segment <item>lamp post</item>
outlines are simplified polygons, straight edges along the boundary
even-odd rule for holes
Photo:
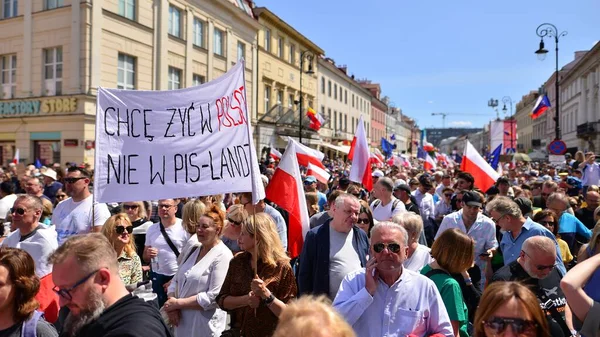
[[[302,86],[303,82],[302,78],[303,73],[310,75],[315,74],[312,67],[312,63],[314,58],[314,53],[309,50],[305,50],[305,51],[301,53],[300,62],[300,86],[299,109],[299,142],[302,143],[302,131],[303,97],[303,88]],[[308,68],[306,72],[304,70],[304,62],[306,59],[308,62]]]
[[[513,132],[514,134],[514,129],[513,124],[514,126],[513,113],[513,103],[512,98],[508,96],[504,96],[502,99],[503,105],[503,109],[502,109],[505,115],[506,115],[507,111],[508,110],[506,105],[509,104],[510,106],[510,142],[513,153],[516,153],[516,149],[514,145],[514,137]]]
[[[566,36],[568,33],[565,31],[559,33],[558,29],[555,25],[548,23],[544,23],[537,27],[536,32],[537,36],[541,38],[538,50],[535,51],[535,52],[540,60],[544,60],[548,51],[544,46],[544,37],[554,38],[555,42],[555,112],[555,117],[553,118],[555,122],[555,138],[556,140],[560,139],[559,112],[559,78],[558,55],[558,45],[560,37]]]
[[[498,120],[499,118],[499,116],[498,112],[496,108],[498,105],[498,100],[496,99],[491,98],[488,102],[488,107],[490,107],[495,110],[496,110],[497,118]]]

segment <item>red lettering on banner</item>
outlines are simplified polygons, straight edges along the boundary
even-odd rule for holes
[[[215,104],[217,111],[218,124],[219,126],[218,130],[220,131],[222,127],[227,128],[234,127],[245,123],[248,124],[243,108],[245,105],[244,86],[239,87],[241,88],[235,90],[230,96],[225,96],[216,100]],[[237,117],[237,119],[233,117]]]

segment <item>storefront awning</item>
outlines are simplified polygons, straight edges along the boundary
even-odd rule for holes
[[[334,145],[330,143],[325,142],[321,142],[320,146],[321,145],[327,148],[340,152],[344,154],[348,154],[350,149],[350,147],[349,146],[339,145],[341,146]]]

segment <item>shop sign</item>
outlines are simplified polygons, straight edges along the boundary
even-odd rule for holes
[[[15,117],[32,116],[48,114],[65,113],[75,112],[77,109],[77,98],[70,97],[68,98],[44,98],[37,100],[17,100],[0,102],[0,118],[7,117]]]
[[[76,139],[64,139],[64,141],[63,143],[65,147],[77,147],[78,145],[78,140]]]

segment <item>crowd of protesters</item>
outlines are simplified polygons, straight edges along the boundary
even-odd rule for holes
[[[332,178],[325,183],[301,170],[310,225],[299,257],[291,259],[287,252],[289,212],[265,199],[253,205],[251,192],[159,200],[133,200],[116,204],[95,203],[92,192],[93,172],[88,165],[56,164],[46,167],[9,165],[0,172],[0,215],[2,238],[0,253],[0,337],[25,336],[349,336],[600,336],[600,168],[593,153],[578,153],[573,160],[569,155],[561,165],[522,162],[501,164],[504,173],[491,188],[481,191],[472,175],[448,164],[427,173],[416,159],[409,167],[381,165],[372,169],[373,188],[370,192],[348,178],[350,164],[339,159],[323,160]],[[260,165],[264,186],[274,177],[277,162],[267,158]]]

